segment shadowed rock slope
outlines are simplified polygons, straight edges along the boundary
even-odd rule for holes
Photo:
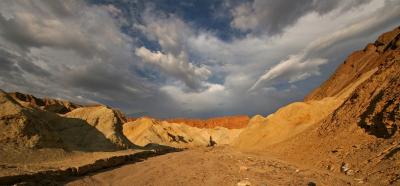
[[[48,179],[64,179],[68,176],[84,175],[89,172],[109,167],[120,165],[124,163],[138,160],[148,157],[173,151],[175,149],[156,147],[156,151],[145,151],[144,148],[138,149],[122,133],[122,124],[125,120],[124,116],[118,111],[105,106],[81,107],[69,112],[64,115],[51,112],[33,105],[28,104],[24,101],[14,99],[12,95],[6,93],[0,90],[0,185],[8,184],[12,184],[24,181],[32,181],[39,185],[46,184],[50,184],[42,181]]]
[[[34,96],[29,94],[25,94],[18,92],[13,92],[8,94],[11,96],[11,97],[22,105],[26,107],[38,108],[39,109],[48,111],[61,114],[64,114],[82,106],[83,105],[76,104],[68,101],[55,99],[47,98],[38,98]]]
[[[125,136],[122,131],[122,125],[126,120],[124,115],[120,111],[103,106],[93,106],[91,107],[84,107],[78,108],[64,115],[65,117],[70,118],[80,119],[85,121],[91,126],[98,130],[106,139],[110,141],[116,146],[120,149],[125,149],[135,147]],[[97,141],[92,141],[98,145],[102,145],[102,143]],[[93,137],[90,136],[85,137],[89,140]]]
[[[122,133],[122,125],[124,118],[120,112],[103,106],[89,107],[83,107],[75,110],[64,115],[61,115],[32,107],[26,107],[22,105],[5,92],[0,91],[0,143],[3,147],[3,152],[7,152],[4,149],[28,149],[51,148],[59,148],[69,150],[92,151],[110,151],[120,149],[124,149],[135,146],[131,142],[124,137]]]

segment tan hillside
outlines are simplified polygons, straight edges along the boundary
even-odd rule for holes
[[[126,120],[124,115],[120,111],[103,106],[93,106],[91,107],[84,107],[78,108],[72,111],[65,114],[64,116],[68,118],[72,118],[84,120],[90,125],[99,131],[103,136],[121,149],[124,149],[134,147],[134,145],[123,135],[122,130],[122,125]],[[86,140],[91,140],[92,136],[86,136]],[[100,146],[102,142],[93,141],[93,143],[99,143]]]
[[[279,109],[274,113],[269,115],[265,118],[258,116],[252,118],[249,123],[249,127],[240,134],[239,138],[235,139],[234,145],[242,149],[262,149],[268,145],[275,144],[288,139],[293,136],[302,132],[313,125],[319,122],[330,114],[341,105],[344,101],[355,89],[358,86],[373,74],[377,70],[375,69],[364,74],[357,81],[352,83],[347,87],[339,92],[335,97],[326,97],[320,100],[312,100],[304,102],[298,102],[292,103]]]
[[[353,176],[360,180],[381,185],[399,184],[400,156],[399,152],[400,146],[400,134],[398,130],[400,122],[400,62],[399,27],[393,31],[385,34],[379,38],[375,44],[368,46],[366,51],[351,55],[332,77],[307,97],[305,103],[294,103],[280,109],[266,118],[258,117],[252,119],[248,127],[235,141],[236,147],[244,151],[260,152],[272,155],[293,163],[344,174],[349,176]],[[346,71],[352,68],[352,72]]]
[[[25,107],[18,102],[6,93],[1,92],[0,113],[0,130],[2,134],[0,137],[0,144],[5,147],[11,148],[22,149],[57,148],[71,150],[94,151],[107,151],[135,147],[122,135],[122,124],[125,120],[123,115],[118,111],[110,109],[104,106],[90,107],[84,107],[77,109],[62,116],[51,112],[41,110],[34,107]]]
[[[30,148],[53,147],[62,147],[63,144],[60,138],[52,129],[49,123],[43,119],[41,114],[35,110],[31,109],[25,108],[16,101],[10,96],[6,93],[0,90],[0,140],[1,150],[5,152],[9,149]]]
[[[216,127],[211,129],[205,128],[198,128],[176,123],[171,123],[164,121],[159,121],[146,117],[144,118],[140,118],[132,122],[125,123],[123,126],[123,132],[126,137],[133,143],[139,145],[144,146],[150,143],[154,143],[164,145],[176,147],[187,147],[206,146],[210,144],[210,136],[217,145],[221,145],[228,144],[239,135],[242,129],[229,129],[221,127]]]

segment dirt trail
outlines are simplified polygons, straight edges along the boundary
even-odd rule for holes
[[[341,174],[336,174],[322,170],[316,170],[300,167],[281,161],[270,156],[261,155],[238,152],[230,147],[224,146],[210,148],[197,148],[175,153],[168,154],[151,158],[145,161],[127,165],[103,172],[83,177],[66,184],[71,186],[82,185],[176,185],[279,185],[312,185],[313,182],[317,185],[340,185],[355,184],[359,181]]]

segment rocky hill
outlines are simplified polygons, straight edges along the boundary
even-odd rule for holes
[[[358,79],[364,74],[376,68],[386,62],[386,57],[382,55],[385,54],[389,51],[391,51],[399,47],[400,43],[399,39],[400,29],[399,27],[391,31],[383,34],[373,43],[368,44],[363,50],[357,51],[352,53],[338,68],[332,76],[320,86],[306,96],[305,100],[317,100],[321,99],[325,97],[333,96],[345,88]]]
[[[44,115],[39,111],[34,109],[29,109],[24,107],[15,100],[8,94],[0,90],[0,143],[2,147],[2,150],[18,148],[29,148],[52,147],[62,147],[63,143],[58,135],[51,128],[49,122],[44,119]]]
[[[150,143],[153,143],[175,147],[184,147],[182,148],[216,145],[226,145],[231,143],[239,134],[243,130],[239,129],[228,129],[223,127],[205,128],[192,127],[184,124],[179,123],[174,123],[165,121],[161,121],[147,117],[142,117],[144,118],[139,118],[132,122],[125,123],[123,126],[123,132],[126,137],[133,143],[139,145],[144,146]]]
[[[126,118],[120,111],[110,108],[106,106],[92,106],[90,107],[84,107],[78,108],[72,111],[65,114],[64,116],[68,118],[73,118],[82,120],[88,122],[86,123],[98,130],[104,137],[110,141],[120,149],[125,149],[134,147],[133,143],[132,143],[123,135],[122,128],[123,123],[126,122]],[[93,140],[93,142],[101,146],[102,144],[101,142]],[[93,136],[86,136],[85,138],[89,140],[93,139]]]
[[[2,134],[0,138],[0,143],[4,147],[8,147],[11,149],[29,149],[52,148],[58,148],[68,150],[95,151],[106,151],[129,148],[134,146],[122,133],[122,125],[125,121],[125,117],[118,111],[104,106],[80,107],[63,115],[48,111],[36,107],[42,104],[42,100],[29,95],[26,100],[30,100],[28,105],[25,105],[26,101],[22,101],[18,99],[14,99],[13,96],[18,95],[19,97],[24,94],[7,94],[1,90],[0,99],[1,97],[0,108],[0,130]]]
[[[313,91],[305,98],[305,102],[294,103],[284,107],[265,118],[260,116],[251,119],[248,128],[243,131],[235,141],[235,146],[244,151],[261,152],[279,157],[287,161],[355,177],[360,183],[367,182],[383,185],[394,185],[399,184],[400,178],[399,172],[400,168],[400,135],[399,131],[400,123],[400,27],[380,36],[375,43],[367,45],[365,49],[351,54],[332,76],[318,88]]]
[[[9,93],[9,95],[21,104],[25,106],[30,107],[38,108],[44,110],[61,114],[64,114],[82,106],[83,105],[76,104],[68,101],[55,99],[47,98],[38,98],[34,96],[29,94],[25,94],[18,92],[11,92],[13,93]]]

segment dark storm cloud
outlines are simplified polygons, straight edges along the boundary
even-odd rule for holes
[[[132,56],[132,51],[129,47],[131,40],[121,32],[117,26],[117,21],[110,17],[107,7],[91,7],[80,1],[59,1],[55,2],[37,1],[1,1],[0,5],[4,9],[0,9],[0,39],[1,71],[5,71],[1,75],[3,89],[25,91],[46,96],[52,96],[84,102],[88,101],[111,100],[119,104],[112,104],[117,106],[127,101],[132,102],[151,96],[156,89],[128,70],[134,60]],[[5,10],[4,7],[9,7],[11,11]],[[36,64],[45,65],[45,69]]]
[[[4,72],[3,73],[11,75],[12,74],[16,75],[14,74],[22,73],[21,69],[27,73],[29,73],[40,76],[50,76],[50,73],[40,67],[32,62],[28,57],[20,56],[18,56],[0,48],[0,70]]]
[[[235,114],[269,114],[284,104],[301,99],[309,91],[329,75],[349,52],[361,48],[382,32],[390,29],[399,22],[398,1],[362,0],[314,0],[240,1],[234,0],[218,1],[157,1],[73,0],[69,1],[53,0],[40,1],[30,0],[5,0],[0,2],[0,87],[8,91],[20,91],[42,96],[48,96],[82,102],[98,102],[122,109],[126,113],[133,116],[149,115],[157,117],[205,117]],[[248,89],[270,69],[270,75],[261,82],[256,90],[248,93]]]
[[[18,72],[20,71],[18,67],[15,64],[15,62],[10,60],[11,55],[2,50],[0,50],[0,70],[4,76],[4,74],[6,74],[14,72]]]
[[[105,11],[90,9],[90,7],[85,7],[84,3],[80,1],[11,1],[6,0],[2,2],[6,7],[10,7],[9,14],[13,15],[6,17],[0,13],[0,35],[6,40],[18,46],[22,49],[26,51],[30,48],[34,48],[49,47],[61,49],[71,50],[84,57],[90,58],[104,53],[103,48],[99,45],[102,41],[97,41],[96,34],[110,34],[111,31],[99,24],[92,22],[101,20],[92,20],[96,17],[106,19],[111,19]]]
[[[348,9],[370,2],[370,0],[295,0],[297,1],[287,0],[274,1],[264,0],[254,0],[252,3],[246,2],[232,10],[233,18],[231,25],[234,27],[244,31],[250,31],[258,34],[266,32],[271,35],[282,33],[284,29],[296,23],[298,19],[307,14],[312,12],[316,12],[321,15],[325,14],[337,8]]]
[[[47,25],[37,18],[33,18],[34,20],[28,20],[21,18],[13,18],[7,19],[0,14],[0,34],[7,40],[17,45],[22,49],[26,51],[31,47],[53,47],[74,50],[79,54],[86,57],[92,57],[95,51],[93,50],[94,46],[89,46],[88,44],[89,42],[81,35],[67,34],[63,34],[68,28],[51,28]],[[55,31],[56,37],[52,38],[52,35],[47,34],[54,34],[50,31]],[[37,30],[32,30],[32,27],[36,27]],[[58,30],[52,30],[54,29],[60,29]],[[39,22],[32,22],[37,21]]]

